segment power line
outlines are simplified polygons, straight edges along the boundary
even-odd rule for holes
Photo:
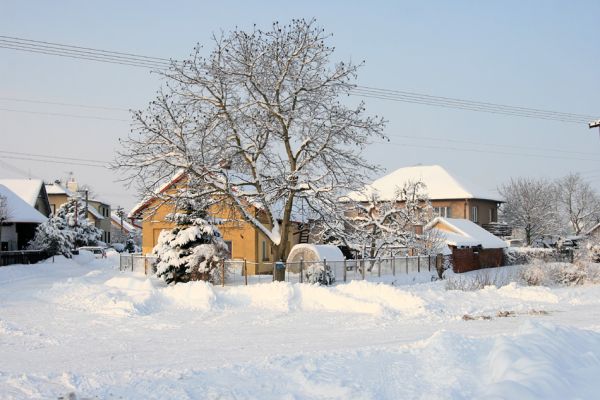
[[[464,105],[441,101],[395,96],[374,94],[370,92],[366,92],[358,90],[351,90],[350,94],[362,97],[399,102],[419,104],[454,109],[482,112],[512,116],[549,120],[574,123],[580,124],[587,123],[588,120],[582,117],[568,117],[559,115],[553,116],[549,114],[544,114],[532,112],[509,111],[504,109],[472,105]]]
[[[0,38],[9,40],[13,40],[23,42],[36,43],[57,46],[75,49],[90,50],[96,52],[107,53],[116,55],[131,56],[138,58],[170,63],[172,60],[164,58],[148,56],[130,53],[124,52],[109,51],[105,50],[79,46],[54,43],[50,42],[27,39],[9,36],[0,35]]]
[[[368,86],[354,86],[350,89],[352,95],[389,101],[401,102],[426,105],[439,107],[522,117],[574,123],[588,123],[594,116],[518,106],[513,106],[487,102],[468,100],[450,97],[436,96],[413,92],[379,88]],[[175,61],[164,58],[146,56],[132,53],[111,51],[87,47],[69,45],[0,35],[0,48],[4,48],[87,60],[146,68],[167,69],[173,65]]]
[[[71,103],[55,102],[51,101],[39,100],[28,99],[8,97],[0,97],[0,101],[23,102],[30,103],[45,104],[62,106],[83,108],[90,109],[98,109],[112,111],[122,111],[129,112],[129,109],[114,107],[103,106],[87,105]]]
[[[51,51],[39,49],[33,49],[28,47],[13,45],[8,45],[0,43],[0,48],[12,49],[26,52],[43,54],[78,59],[93,61],[103,62],[111,64],[118,64],[137,67],[148,68],[164,69],[167,67],[160,66],[156,66],[138,63],[126,62],[122,60],[114,59],[104,57],[91,57],[83,55],[76,55],[67,52]]]
[[[151,68],[168,68],[171,64],[171,60],[119,52],[68,45],[41,41],[3,36],[0,35],[0,45],[9,47],[15,50],[52,53],[56,55],[80,57],[86,57],[96,61],[102,61],[106,60],[121,63],[131,64],[133,66],[143,66]]]
[[[4,151],[0,150],[0,153],[14,155],[24,156],[43,157],[54,159],[60,159],[72,161],[80,161],[97,163],[104,164],[109,164],[105,161],[79,158],[67,157],[44,154],[29,153],[10,151]]]
[[[469,152],[476,152],[481,154],[483,150],[479,149],[442,146],[424,145],[405,143],[392,142],[378,141],[374,141],[373,143],[389,145],[411,147],[418,148],[437,149],[458,151]],[[485,152],[487,154],[496,154],[514,156],[520,156],[540,158],[557,159],[561,159],[583,161],[593,161],[598,162],[600,160],[596,159],[590,159],[575,157],[569,157],[553,156],[537,154],[518,153],[510,152],[506,152],[486,149]]]
[[[491,107],[500,109],[504,109],[511,112],[516,111],[539,113],[554,116],[558,115],[568,118],[593,118],[593,116],[589,115],[569,113],[527,107],[503,105],[503,104],[461,99],[451,97],[435,96],[413,92],[378,88],[367,86],[356,85],[356,90],[374,94],[394,96],[403,96],[411,98],[436,101],[440,101],[462,105],[484,107]]]
[[[6,159],[10,159],[30,161],[34,161],[47,163],[62,164],[82,166],[86,166],[107,169],[109,166],[104,166],[97,164],[81,163],[70,161],[62,161],[50,159],[46,160],[47,159],[31,158],[15,156],[8,156],[4,155],[3,158]]]
[[[130,120],[113,118],[102,117],[96,116],[89,116],[73,114],[69,114],[48,112],[42,112],[27,110],[19,110],[3,108],[0,108],[0,111],[20,113],[35,114],[39,115],[54,116],[67,117],[85,119],[104,120],[111,121],[130,122]]]
[[[447,139],[449,138],[426,136],[421,136],[399,135],[394,134],[390,137],[399,138],[403,138],[419,140],[436,141],[443,141],[448,142],[469,144],[474,145],[489,146],[493,146],[518,149],[537,150],[556,152],[577,154],[598,156],[600,154],[597,152],[588,152],[574,151],[555,148],[538,147],[528,146],[512,145],[496,143],[484,142],[480,142],[467,140]]]

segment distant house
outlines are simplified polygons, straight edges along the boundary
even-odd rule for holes
[[[46,184],[46,189],[51,210],[52,215],[55,215],[58,209],[71,198],[79,197],[85,204],[86,200],[85,191],[79,189],[77,182],[71,179],[64,187],[58,180],[53,183]],[[98,199],[88,198],[86,203],[88,211],[87,217],[95,226],[103,231],[101,240],[106,243],[111,243],[111,225],[110,218],[111,208],[109,204]]]
[[[208,212],[212,217],[222,221],[218,227],[229,248],[232,259],[247,259],[247,270],[249,274],[272,273],[272,262],[277,261],[273,259],[271,245],[266,236],[243,218],[238,211],[223,204],[216,204],[209,208]],[[186,183],[187,178],[184,173],[178,173],[169,181],[157,189],[154,196],[147,198],[134,207],[128,215],[129,219],[140,219],[142,223],[142,250],[144,254],[151,253],[158,240],[160,233],[166,229],[171,229],[176,225],[166,219],[167,215],[177,211],[172,201],[165,200],[163,194],[175,191]],[[286,257],[293,245],[297,244],[300,236],[299,224],[295,223],[290,226],[289,240],[287,244]],[[254,216],[270,228],[267,224],[265,216],[259,207],[254,207]]]
[[[121,217],[115,212],[111,212],[111,236],[112,242],[119,243],[125,243],[126,240],[131,237],[134,239],[136,245],[141,245],[141,227],[135,225],[131,222],[129,222],[126,216]]]
[[[16,194],[46,217],[50,216],[52,212],[45,186],[42,180],[36,179],[0,179],[0,185],[3,185]]]
[[[406,183],[420,181],[425,184],[428,196],[434,210],[433,217],[438,216],[449,218],[467,219],[480,226],[496,222],[498,218],[498,207],[503,202],[497,194],[489,192],[454,176],[441,166],[437,165],[417,166],[400,168],[389,174],[378,179],[366,186],[363,191],[350,193],[349,197],[356,201],[361,201],[368,194],[376,192],[380,200],[385,201],[394,199],[397,190],[402,188]]]
[[[505,242],[471,221],[463,219],[437,217],[425,226],[424,230],[432,232],[445,246],[444,253],[452,256],[453,268],[455,272],[464,272],[489,267],[495,267],[502,266],[504,261],[504,250],[507,246]]]
[[[26,248],[29,242],[34,236],[36,227],[47,220],[47,217],[41,213],[15,193],[5,186],[0,184],[0,195],[2,199],[1,213],[0,218],[2,222],[0,225],[0,250],[4,251],[21,250]]]
[[[600,241],[600,223],[599,223],[595,225],[585,233],[585,237],[593,238],[595,240]]]

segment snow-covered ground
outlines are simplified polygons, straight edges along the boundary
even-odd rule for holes
[[[155,279],[117,270],[118,260],[113,252],[106,261],[83,254],[70,261],[57,257],[54,263],[0,268],[0,399],[61,398],[138,399],[462,399],[483,398],[506,399],[594,399],[600,390],[600,285],[553,288],[510,285],[467,292],[445,289],[445,282],[396,285],[357,281],[329,288],[287,283],[276,283],[220,288],[197,282],[168,287]]]

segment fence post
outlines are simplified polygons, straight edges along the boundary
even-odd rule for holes
[[[248,285],[248,281],[247,264],[245,257],[244,260],[243,266],[244,272],[245,284],[246,286]]]
[[[134,267],[134,256],[132,252],[131,257],[131,270],[133,273]]]
[[[430,273],[431,269],[431,256],[429,253],[428,258],[428,270]]]
[[[222,287],[226,286],[225,285],[225,260],[222,260],[221,265],[221,273]]]
[[[122,271],[123,271],[123,265],[122,256],[123,255],[119,254],[119,270]],[[54,264],[54,256],[52,257],[53,261],[52,261]]]
[[[148,275],[147,272],[147,261],[148,261],[146,256],[145,255],[143,259],[144,261],[144,274],[147,275]]]
[[[378,257],[378,277],[381,277],[381,257]]]
[[[365,260],[364,258],[360,261],[362,261],[362,279],[365,280]]]
[[[394,277],[395,275],[395,258],[393,254],[392,255],[392,260],[391,258],[392,266],[392,273]]]
[[[343,281],[346,282],[347,280],[347,262],[346,258],[344,258],[343,265]]]
[[[418,255],[417,254],[417,259],[418,273],[420,273],[420,258],[422,258]]]
[[[326,260],[325,257],[323,260],[324,274],[323,278],[325,279],[326,282],[326,278],[327,274],[326,275],[327,267]]]
[[[302,283],[303,283],[303,258],[301,258],[300,261],[300,268],[299,272],[300,272],[299,282]]]

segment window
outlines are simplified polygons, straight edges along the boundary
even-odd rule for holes
[[[434,207],[434,216],[438,216],[442,217],[451,218],[451,208],[446,206],[444,207]]]
[[[478,208],[477,206],[473,206],[471,209],[471,221],[477,223],[478,221]]]
[[[228,249],[229,254],[229,258],[232,258],[233,254],[232,249],[232,241],[230,240],[226,240],[225,243]]]
[[[264,261],[268,261],[269,259],[267,252],[267,245],[266,241],[263,240],[262,243],[262,260]]]
[[[493,218],[493,210],[491,207],[489,210],[489,220],[490,224],[491,222],[495,222]]]
[[[51,214],[54,216],[56,213],[56,205],[54,204],[49,205],[51,206]]]

